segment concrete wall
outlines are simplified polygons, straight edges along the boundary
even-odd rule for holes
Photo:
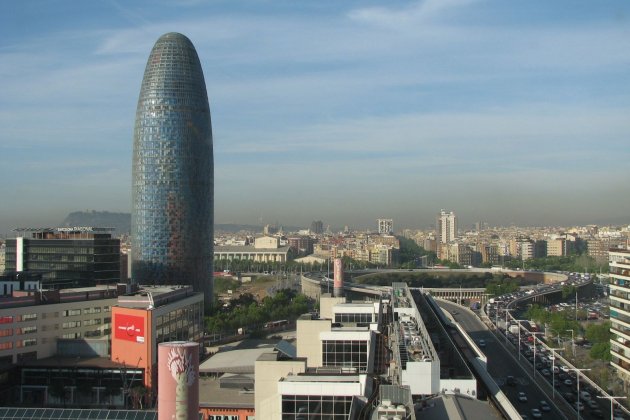
[[[320,336],[320,332],[327,332],[331,331],[332,321],[328,319],[324,320],[304,320],[298,319],[296,324],[297,346],[297,356],[309,359],[308,360],[308,367],[322,367],[322,353]]]
[[[295,375],[306,371],[306,360],[279,361],[273,360],[257,360],[255,364],[255,415],[257,420],[273,420],[281,418],[281,397],[278,391],[280,379],[285,377],[290,374]]]

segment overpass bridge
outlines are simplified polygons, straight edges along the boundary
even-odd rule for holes
[[[412,270],[390,269],[350,271],[345,272],[352,278],[375,273],[408,273],[412,272],[441,274],[448,273],[465,273],[469,274],[492,273],[502,273],[514,278],[518,278],[539,283],[550,284],[560,283],[567,280],[567,276],[563,274],[537,271],[506,270],[479,268],[472,268],[470,269],[418,269]],[[447,288],[422,288],[426,292],[430,293],[433,297],[452,301],[462,305],[466,302],[478,301],[482,307],[489,301],[489,297],[486,293],[485,288],[445,287]],[[312,272],[301,275],[302,292],[311,298],[318,299],[321,293],[332,292],[332,279],[328,278],[326,272]],[[344,281],[344,291],[371,296],[376,296],[390,288],[386,287],[366,285]],[[535,294],[530,297],[534,303],[550,303],[555,297],[552,292],[545,294]]]

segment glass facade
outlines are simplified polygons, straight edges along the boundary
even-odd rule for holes
[[[88,287],[98,284],[113,283],[120,281],[120,240],[112,237],[108,234],[96,234],[83,238],[61,238],[57,237],[47,238],[23,238],[23,250],[21,256],[16,255],[16,239],[12,238],[6,240],[6,271],[17,271],[17,264],[18,258],[22,258],[23,271],[41,272],[43,286],[49,288]]]
[[[213,151],[210,112],[205,83],[200,62],[193,45],[189,39],[179,33],[168,33],[159,38],[152,50],[146,66],[137,107],[134,135],[132,202],[132,281],[139,284],[191,284],[195,291],[204,293],[206,302],[212,302],[213,226]]]
[[[203,330],[203,308],[201,303],[199,302],[169,312],[161,316],[157,316],[156,323],[156,343],[171,341],[200,341]]]
[[[332,396],[310,395],[282,395],[282,419],[306,420],[307,419],[332,419],[347,419],[349,415],[352,401],[352,396]]]
[[[351,323],[368,324],[373,322],[373,314],[369,313],[335,313],[335,323]]]
[[[357,369],[361,373],[367,372],[368,364],[368,342],[361,340],[348,340],[338,341],[322,340],[322,366],[333,366],[351,368]]]

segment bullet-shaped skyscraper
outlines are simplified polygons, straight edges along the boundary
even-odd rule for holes
[[[214,189],[212,132],[209,104],[202,68],[195,48],[187,37],[178,33],[167,33],[158,39],[151,52],[146,66],[137,107],[134,134],[132,181],[132,251],[131,264],[132,282],[140,284],[191,284],[196,291],[204,292],[206,305],[212,302],[213,226],[213,195]]]

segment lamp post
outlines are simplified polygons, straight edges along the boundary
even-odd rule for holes
[[[536,342],[537,338],[536,335],[540,334],[544,334],[544,332],[530,332],[532,335],[534,339],[533,342],[534,349],[533,354],[534,359],[533,362],[533,371],[534,377],[535,379],[536,371],[536,349],[537,345]]]
[[[626,396],[597,396],[597,398],[602,399],[609,399],[610,401],[610,419],[613,420],[614,416],[613,407],[614,401],[617,399],[625,399],[628,397]]]
[[[575,347],[574,330],[572,329],[568,329],[565,331],[571,331],[572,343],[572,352],[574,359],[575,357]]]
[[[495,328],[498,332],[498,318],[499,306],[499,302],[496,302],[495,307]]]
[[[563,348],[549,348],[549,349],[552,353],[552,392],[553,398],[555,401],[555,367],[556,351],[561,351],[566,350]]]
[[[520,323],[528,320],[516,320],[514,321],[518,323],[518,358],[520,362],[521,354],[521,329],[522,327]]]
[[[577,420],[581,419],[580,418],[580,408],[579,410],[580,404],[580,395],[579,386],[580,380],[579,382],[580,376],[580,372],[585,371],[589,371],[592,369],[582,368],[572,368],[568,369],[571,370],[576,371],[577,391],[577,400],[576,404]]]
[[[505,312],[505,341],[507,344],[508,340],[508,320],[509,312],[513,310],[506,307]],[[520,329],[519,330],[520,332]],[[520,348],[520,345],[519,346]]]

